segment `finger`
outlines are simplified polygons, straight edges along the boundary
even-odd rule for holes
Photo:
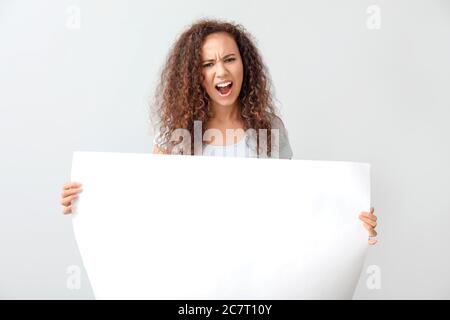
[[[376,227],[377,226],[377,222],[368,218],[367,218],[363,216],[361,216],[360,219],[361,220],[366,223],[367,223],[373,227]]]
[[[374,209],[375,211],[374,207],[371,207],[370,209],[370,213],[373,214],[374,214]]]
[[[69,207],[64,207],[63,213],[66,215],[67,214],[73,213],[72,212],[72,206],[67,206]]]
[[[66,190],[73,188],[80,187],[81,185],[81,183],[75,182],[69,182],[64,184],[63,189]]]
[[[363,222],[363,224],[361,225],[363,225],[365,229],[369,231],[373,229],[373,227],[372,226],[368,224]]]
[[[79,195],[71,195],[73,196],[69,196],[62,199],[61,203],[63,206],[67,206],[71,205],[71,202],[79,197],[77,196]]]
[[[379,240],[370,239],[369,241],[368,239],[368,244],[371,245],[375,245],[378,241]]]
[[[368,218],[372,220],[377,221],[377,216],[373,214],[365,212],[361,212],[360,217],[362,216]]]
[[[361,217],[360,220],[364,222],[369,224],[370,225],[374,228],[377,226],[377,222],[370,219],[369,218]]]
[[[372,237],[373,237],[377,236],[377,232],[369,225],[365,223],[363,223],[363,225],[368,232],[369,236]]]
[[[377,227],[377,223],[372,221],[368,219],[363,218],[359,220],[363,221],[362,222],[367,224],[370,225],[371,228],[375,228]]]
[[[80,193],[84,190],[81,188],[71,188],[73,189],[64,190],[61,195],[64,198],[71,195],[79,193]]]

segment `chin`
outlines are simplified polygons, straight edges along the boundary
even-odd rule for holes
[[[229,98],[231,99],[215,99],[213,100],[214,104],[215,104],[219,106],[224,108],[233,106],[237,101],[237,99]]]

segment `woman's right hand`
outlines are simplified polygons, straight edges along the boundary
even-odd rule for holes
[[[61,204],[63,207],[63,213],[66,214],[72,213],[72,207],[73,201],[74,201],[79,197],[79,193],[83,192],[82,191],[81,184],[76,182],[66,182],[63,187],[63,191],[61,195]]]

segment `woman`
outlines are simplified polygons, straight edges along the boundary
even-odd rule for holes
[[[158,134],[154,141],[153,153],[162,154],[195,154],[229,156],[285,158],[293,158],[286,130],[281,119],[277,116],[271,95],[270,80],[259,53],[250,36],[242,26],[214,20],[200,20],[189,27],[176,41],[169,54],[161,75],[160,83],[156,91],[154,115],[157,120]],[[65,214],[72,212],[72,201],[77,199],[82,190],[80,184],[68,182],[63,188],[61,203]],[[375,228],[378,222],[372,207],[370,212],[361,212],[359,217],[369,234],[369,244],[374,244],[378,241],[370,238],[377,235]]]

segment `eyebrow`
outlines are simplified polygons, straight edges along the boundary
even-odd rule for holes
[[[223,57],[222,60],[224,60],[230,57],[230,56],[234,56],[236,54],[232,53],[230,54],[229,54]],[[210,59],[202,61],[202,63],[209,62],[211,62],[215,60],[213,59]]]

